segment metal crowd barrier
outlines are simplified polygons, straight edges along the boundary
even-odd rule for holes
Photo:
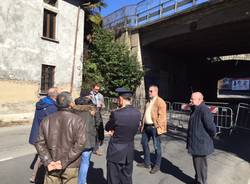
[[[104,98],[105,108],[102,110],[106,113],[110,113],[110,111],[115,110],[117,107],[117,98],[104,97],[106,98]],[[144,107],[146,102],[146,99],[144,99],[134,98],[132,101],[132,105],[142,112],[143,112]]]
[[[102,115],[106,116],[110,114],[110,110],[111,111],[117,108],[117,100],[116,98],[104,97],[104,100],[105,108],[103,108],[102,113]]]
[[[209,106],[211,112],[212,112],[217,129],[217,133],[221,133],[222,131],[222,129],[230,130],[231,131],[233,127],[233,112],[232,108],[228,107],[218,106]]]
[[[243,103],[239,103],[238,106],[236,114],[235,124],[234,128],[238,128],[248,130],[250,130],[250,104]]]
[[[132,101],[133,106],[138,109],[141,113],[143,113],[145,105],[147,101],[145,98],[134,98]]]
[[[180,102],[173,102],[170,108],[169,107],[168,116],[168,125],[170,125],[176,127],[187,128],[190,115],[190,108],[188,104]]]
[[[223,129],[224,130],[231,130],[235,127],[233,126],[250,130],[250,124],[248,123],[250,119],[250,105],[241,103],[238,107],[236,118],[236,124],[234,125],[233,116],[233,112],[232,108],[228,107],[229,103],[215,102],[206,102],[209,108],[211,113],[213,114],[214,122],[217,128],[217,133],[221,133]],[[168,125],[175,127],[187,128],[190,116],[191,110],[190,105],[186,103],[180,102],[175,102],[171,103],[168,101],[166,101],[167,107],[167,111]],[[104,98],[105,103],[105,107],[103,110],[103,115],[109,115],[111,111],[117,108],[117,98]],[[135,98],[132,102],[133,106],[138,108],[142,114],[145,106],[146,99],[141,99]]]
[[[206,102],[209,108],[211,113],[213,114],[214,122],[217,128],[217,133],[221,133],[223,129],[229,130],[231,131],[234,125],[233,122],[233,112],[232,108],[224,106],[220,106],[217,104],[224,105],[228,105],[228,103],[212,102]],[[190,116],[191,110],[189,104],[180,102],[174,102],[173,101],[171,110],[169,112],[169,123],[170,125],[179,127],[186,128],[188,127],[188,123]]]

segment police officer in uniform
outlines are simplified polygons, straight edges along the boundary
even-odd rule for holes
[[[132,184],[133,158],[134,160],[134,137],[138,130],[141,116],[140,112],[135,108],[131,104],[132,92],[124,88],[118,88],[115,90],[118,94],[118,98],[117,101],[119,108],[111,113],[110,118],[105,127],[105,130],[109,132],[111,136],[107,150],[107,180],[108,184]]]

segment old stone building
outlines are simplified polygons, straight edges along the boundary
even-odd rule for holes
[[[35,102],[44,94],[49,87],[55,86],[62,90],[70,90],[71,78],[74,54],[74,50],[79,0],[14,0],[10,1],[1,1],[0,4],[0,92],[0,122],[10,118],[14,120],[20,117],[31,117],[34,109]],[[83,49],[84,12],[80,9],[75,59],[75,66],[73,86],[73,92],[76,94],[80,87],[81,83],[81,71],[82,65],[81,60],[81,56]],[[20,116],[15,118],[19,113]]]

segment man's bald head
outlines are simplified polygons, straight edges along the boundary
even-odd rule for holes
[[[51,88],[49,88],[47,92],[48,95],[51,99],[56,100],[58,93],[58,89],[55,87]]]
[[[204,98],[203,94],[200,92],[196,92],[192,93],[190,100],[191,104],[197,106],[201,104],[203,102]]]

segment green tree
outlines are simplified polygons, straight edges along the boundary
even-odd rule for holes
[[[91,84],[96,82],[101,84],[102,88],[103,94],[107,96],[115,96],[114,90],[118,87],[125,87],[135,91],[138,85],[140,85],[144,72],[142,68],[134,55],[132,55],[126,45],[122,43],[116,42],[114,36],[110,31],[101,28],[95,27],[94,31],[92,43],[89,49],[90,53],[89,57],[83,64],[83,87],[88,88]]]
[[[102,24],[102,17],[99,12],[102,10],[100,9],[107,7],[103,0],[85,0],[83,5],[84,13],[85,11],[84,28],[84,39],[86,43],[87,44],[91,43],[92,39],[92,36],[94,27],[100,27]]]

